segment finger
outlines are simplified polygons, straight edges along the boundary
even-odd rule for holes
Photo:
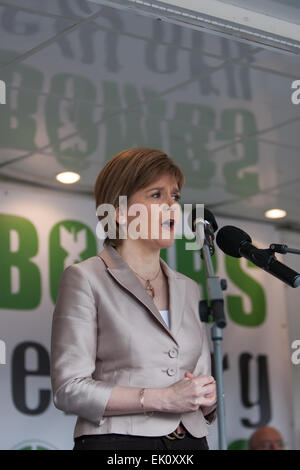
[[[216,388],[214,384],[208,384],[203,386],[203,392],[204,394],[208,394],[215,393],[216,389]]]
[[[191,378],[186,376],[185,377],[184,376],[182,380],[186,381],[186,382],[191,380]]]
[[[214,398],[204,398],[201,406],[208,406],[208,407],[212,406],[216,404],[216,399]]]
[[[211,383],[215,383],[215,379],[212,376],[200,375],[196,377],[196,379],[200,385],[207,385]]]
[[[194,378],[195,377],[194,374],[191,373],[187,371],[186,373],[185,371],[185,376],[189,377],[190,378]]]
[[[201,385],[204,387],[210,387],[216,389],[216,383],[214,382],[210,382],[205,384]]]
[[[209,393],[205,393],[203,396],[206,398],[211,398],[216,396],[215,392],[211,392]]]
[[[211,406],[211,405],[216,403],[217,399],[216,395],[215,394],[211,394],[208,396],[204,396],[202,399],[203,403],[204,403],[209,406]]]

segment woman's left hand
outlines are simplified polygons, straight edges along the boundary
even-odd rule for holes
[[[213,386],[213,390],[212,392],[205,395],[206,398],[212,398],[214,395],[216,400],[216,382],[214,381],[215,382],[208,384],[211,386]],[[189,372],[185,372],[185,377],[187,377],[191,379],[196,377],[195,375]]]

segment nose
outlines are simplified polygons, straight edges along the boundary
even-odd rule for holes
[[[176,202],[176,200],[170,195],[169,197],[168,195],[167,203],[169,207],[168,206],[168,210],[171,210],[172,207],[174,209]]]
[[[167,199],[162,205],[162,210],[167,212],[171,211],[174,207],[172,207],[175,201],[171,198],[167,197]]]

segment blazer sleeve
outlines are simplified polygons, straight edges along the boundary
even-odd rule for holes
[[[204,326],[204,336],[203,341],[202,354],[205,359],[205,361],[203,369],[203,374],[206,375],[211,375],[211,360],[209,344],[208,339],[207,327],[205,323]],[[216,419],[217,413],[217,404],[215,403],[214,405],[208,406],[202,406],[201,408],[204,416],[208,424],[212,424]]]
[[[201,374],[206,375],[211,375],[211,358],[209,342],[208,338],[207,323],[202,322],[203,328],[203,339],[200,357],[196,366],[194,373],[199,374],[197,370],[201,366]],[[217,414],[217,404],[209,406],[202,406],[200,407],[206,420],[208,424],[212,424],[216,420]],[[199,300],[201,297],[200,285],[197,283],[197,288],[199,292]]]
[[[91,378],[95,368],[97,345],[97,309],[90,284],[79,265],[74,264],[67,267],[60,278],[58,295],[52,319],[50,370],[54,406],[68,413],[75,414],[99,425],[112,390],[114,385],[98,380]]]

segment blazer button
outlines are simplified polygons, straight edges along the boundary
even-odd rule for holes
[[[171,376],[172,376],[176,373],[176,369],[174,368],[168,368],[167,370],[167,374]]]
[[[170,349],[169,352],[169,356],[172,358],[177,357],[178,354],[176,349]]]

